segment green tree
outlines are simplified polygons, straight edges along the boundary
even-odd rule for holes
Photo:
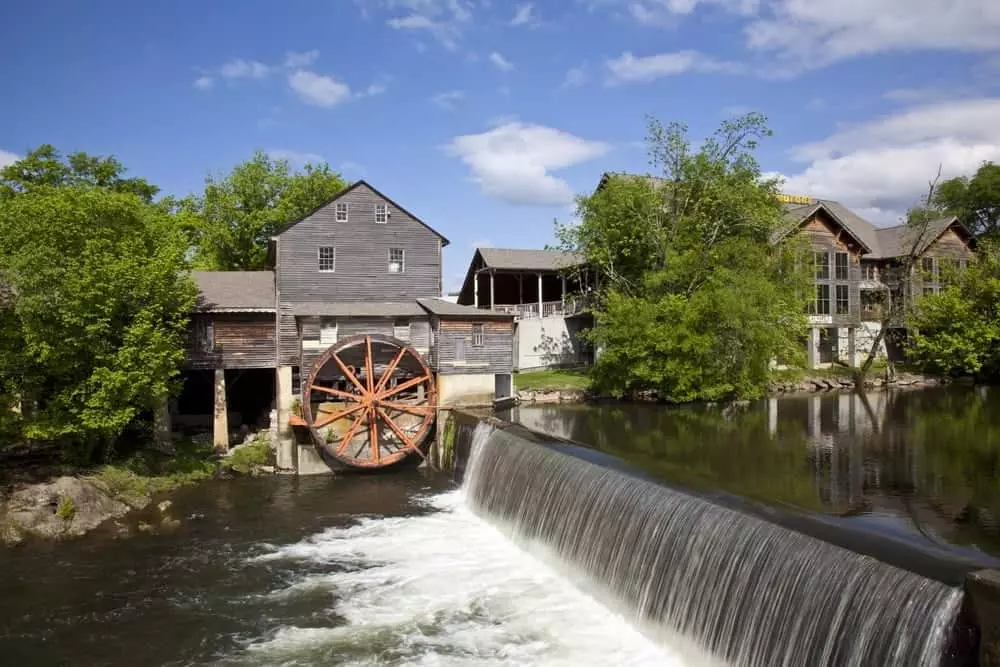
[[[913,333],[911,353],[914,361],[930,372],[959,375],[974,374],[994,378],[1000,375],[1000,248],[995,241],[984,241],[966,270],[949,277],[952,284],[939,293],[922,297],[915,304],[909,318]]]
[[[653,165],[662,172],[658,177],[611,177],[595,194],[578,198],[579,225],[557,227],[562,248],[580,253],[606,282],[595,309],[595,326],[589,336],[602,352],[593,370],[595,388],[616,396],[649,389],[672,401],[754,396],[763,392],[772,359],[796,360],[801,354],[806,322],[804,297],[810,284],[801,257],[802,243],[794,238],[776,244],[783,227],[783,210],[777,198],[777,181],[763,178],[753,153],[759,140],[771,134],[762,115],[752,114],[726,123],[698,149],[692,148],[684,126],[649,121],[648,144]]]
[[[997,236],[1000,231],[1000,166],[991,162],[984,162],[972,177],[958,177],[943,182],[938,186],[933,202],[936,207],[958,217],[974,235]]]
[[[18,161],[0,169],[0,198],[10,197],[40,187],[72,186],[86,188],[99,188],[115,192],[134,194],[148,204],[152,201],[160,189],[143,179],[137,177],[125,178],[126,169],[114,156],[93,156],[83,152],[70,153],[64,158],[52,145],[43,144]]]
[[[79,182],[72,176],[60,180],[24,181],[31,184],[0,197],[0,281],[6,292],[0,310],[0,380],[5,396],[18,397],[21,403],[21,427],[24,438],[61,442],[79,458],[106,455],[117,437],[144,411],[154,408],[169,396],[183,355],[187,316],[194,303],[196,287],[183,273],[187,242],[170,216],[116,181]]]
[[[275,160],[258,151],[251,159],[238,165],[227,175],[220,177],[208,176],[203,195],[189,197],[181,203],[185,229],[189,231],[196,250],[194,262],[199,268],[218,270],[257,270],[270,268],[267,252],[269,240],[283,226],[305,215],[329,200],[346,186],[344,180],[326,164],[316,165],[307,164],[301,172],[293,172],[286,160]]]

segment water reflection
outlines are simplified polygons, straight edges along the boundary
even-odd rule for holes
[[[775,504],[783,504],[842,517],[853,517],[886,531],[902,531],[939,544],[962,545],[1000,556],[1000,390],[993,388],[950,388],[890,393],[809,395],[766,400],[735,407],[695,406],[676,408],[649,405],[521,406],[510,417],[533,429],[584,443],[623,458],[666,481],[702,491],[724,491]]]

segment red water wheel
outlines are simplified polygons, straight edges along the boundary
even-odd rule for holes
[[[315,362],[303,391],[303,417],[318,447],[343,464],[354,467],[373,468],[391,465],[412,453],[424,456],[420,448],[427,436],[435,417],[436,392],[433,376],[420,354],[402,341],[388,336],[370,334],[343,339],[331,347]]]

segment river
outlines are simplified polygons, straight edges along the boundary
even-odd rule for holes
[[[0,550],[0,663],[15,665],[567,665],[704,665],[710,661],[678,638],[637,627],[611,607],[600,604],[579,577],[544,550],[510,540],[508,532],[471,512],[465,493],[443,475],[411,468],[391,474],[314,478],[256,478],[213,482],[174,493],[171,513],[182,521],[173,531],[118,540],[101,531],[73,541]],[[792,397],[734,407],[667,408],[647,405],[520,407],[514,416],[530,427],[605,450],[676,486],[733,493],[764,502],[832,515],[959,550],[1000,555],[995,517],[1000,509],[1000,391],[951,389],[889,394]]]

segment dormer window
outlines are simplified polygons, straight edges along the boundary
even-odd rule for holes
[[[379,224],[383,224],[387,223],[388,216],[388,212],[387,205],[383,203],[375,204],[375,223]]]
[[[335,204],[335,220],[338,222],[348,222],[348,203],[344,202],[339,202]]]

